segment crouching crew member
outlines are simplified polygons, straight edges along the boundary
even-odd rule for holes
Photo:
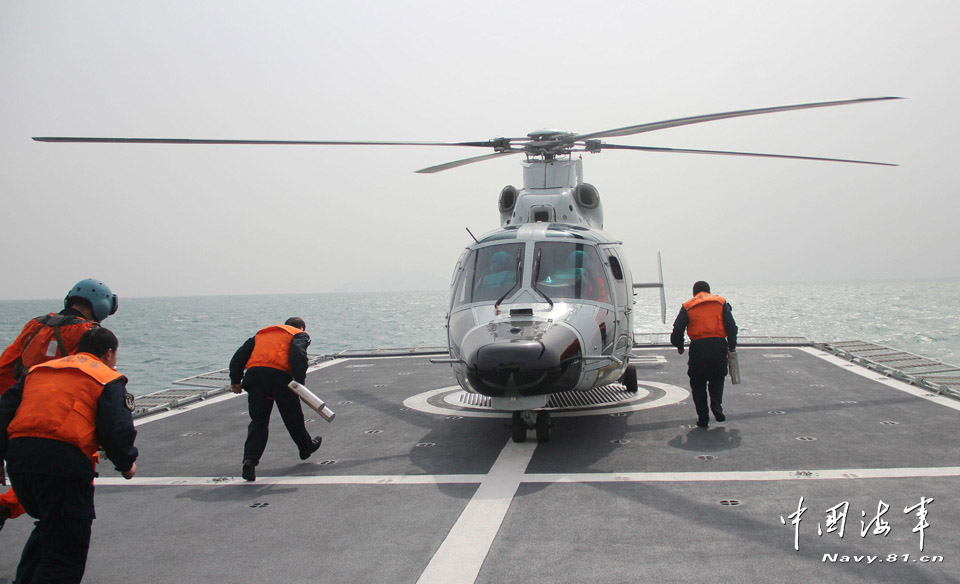
[[[738,328],[732,314],[731,306],[723,297],[711,294],[709,284],[699,280],[693,287],[693,298],[684,303],[675,321],[670,343],[678,348],[680,354],[684,353],[684,329],[690,339],[688,370],[693,399],[698,417],[697,426],[704,428],[708,427],[710,409],[719,423],[725,420],[722,404],[724,381],[727,371],[727,353],[736,349]],[[709,389],[709,408],[708,403],[708,385]]]
[[[31,367],[44,362],[76,353],[79,340],[82,335],[108,316],[115,313],[118,305],[117,298],[103,282],[90,278],[78,282],[68,292],[64,301],[64,309],[57,314],[52,313],[34,318],[25,325],[17,338],[0,354],[0,395],[24,376]],[[16,518],[24,513],[24,508],[18,502],[14,491],[11,489],[0,495],[0,530],[7,518]]]
[[[46,362],[31,368],[27,375],[0,397],[0,451],[5,457],[10,480],[19,500],[29,515],[38,520],[24,547],[16,575],[16,582],[80,582],[83,577],[94,518],[94,496],[95,458],[101,447],[123,477],[130,480],[136,473],[137,450],[134,444],[136,432],[125,387],[126,377],[115,371],[118,343],[116,336],[108,329],[96,327],[81,335],[77,354]]]
[[[301,318],[293,317],[281,325],[266,327],[245,342],[236,352],[230,362],[229,370],[232,392],[240,394],[242,389],[247,391],[250,422],[244,448],[241,474],[246,481],[253,481],[256,477],[255,468],[258,464],[267,444],[270,415],[275,402],[290,436],[298,447],[301,460],[307,460],[321,445],[321,436],[311,437],[306,429],[299,397],[287,387],[291,379],[304,384],[308,364],[307,349],[311,341],[305,330],[305,323]]]

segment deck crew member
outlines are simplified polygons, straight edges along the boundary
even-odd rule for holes
[[[265,449],[268,439],[269,422],[274,402],[291,437],[298,447],[301,460],[307,460],[321,445],[321,436],[311,437],[306,429],[299,397],[287,387],[291,379],[304,384],[308,364],[307,349],[311,341],[305,330],[305,323],[301,318],[291,317],[284,324],[266,327],[247,340],[236,352],[231,360],[229,370],[232,391],[239,394],[244,388],[247,392],[250,422],[244,448],[241,473],[244,480],[253,481],[256,477],[255,470]]]
[[[699,280],[693,287],[693,298],[684,303],[674,323],[671,341],[681,355],[684,351],[684,330],[690,339],[688,370],[693,399],[698,417],[697,426],[704,428],[708,427],[710,409],[713,413],[718,423],[725,420],[722,404],[724,381],[727,371],[727,353],[736,349],[738,328],[732,314],[731,306],[723,297],[711,294],[709,283]],[[709,408],[708,403],[708,387],[709,391]]]
[[[0,398],[0,451],[6,460],[10,480],[21,504],[37,522],[24,547],[16,575],[16,582],[80,582],[84,573],[93,522],[95,462],[98,449],[102,448],[124,478],[131,479],[136,473],[137,450],[134,444],[136,435],[125,386],[126,378],[115,370],[118,344],[116,336],[106,328],[94,327],[80,337],[76,354],[36,365]]]
[[[115,313],[118,305],[117,298],[106,285],[96,279],[88,278],[77,283],[68,292],[64,301],[64,309],[58,313],[39,316],[26,323],[16,340],[7,347],[0,356],[0,395],[25,375],[28,370],[35,365],[57,358],[76,353],[79,340],[82,335],[108,316]],[[24,513],[24,509],[18,502],[14,491],[11,489],[0,495],[0,530],[7,518],[15,518]]]

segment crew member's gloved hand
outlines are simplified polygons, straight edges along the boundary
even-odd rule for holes
[[[678,347],[678,352],[681,356],[684,352],[684,348],[682,347]]]

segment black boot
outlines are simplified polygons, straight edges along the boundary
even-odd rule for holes
[[[256,463],[249,459],[245,459],[242,464],[242,470],[241,474],[243,479],[247,481],[256,481],[256,473],[255,471]]]
[[[320,446],[323,439],[319,436],[315,436],[312,440],[310,446],[305,450],[301,450],[299,455],[301,460],[305,460],[309,458]]]

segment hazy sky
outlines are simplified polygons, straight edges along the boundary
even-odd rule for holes
[[[413,170],[486,152],[459,148],[119,145],[37,143],[30,136],[96,136],[242,139],[473,140],[522,135],[543,127],[589,132],[685,116],[804,102],[895,95],[908,100],[734,119],[608,141],[629,144],[851,158],[899,163],[897,168],[779,160],[616,151],[584,156],[585,179],[600,188],[609,233],[625,242],[636,280],[656,278],[656,252],[662,251],[668,286],[704,279],[719,283],[960,277],[960,238],[958,234],[960,170],[955,145],[960,135],[960,3],[955,0],[652,1],[600,2],[567,1],[252,2],[228,1],[99,2],[2,0],[0,4],[0,186],[2,206],[0,299],[58,298],[81,277],[98,277],[123,296],[444,289],[470,230],[478,235],[498,227],[497,196],[504,184],[522,184],[518,155],[426,176]]]

